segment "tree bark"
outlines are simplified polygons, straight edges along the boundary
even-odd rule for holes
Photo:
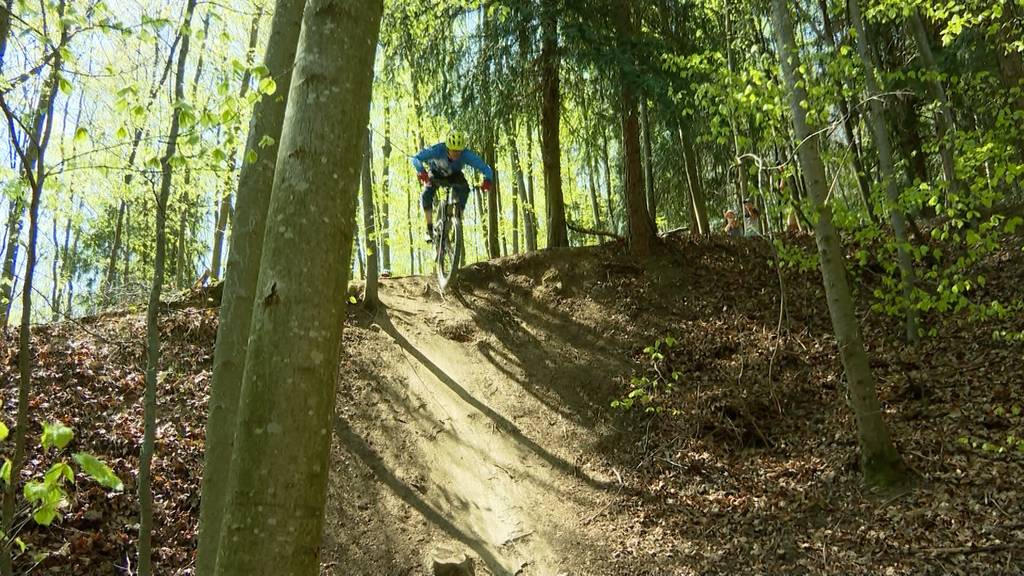
[[[382,255],[382,266],[384,271],[390,272],[392,265],[391,261],[390,220],[390,171],[389,162],[392,149],[390,137],[390,100],[386,100],[384,110],[384,143],[382,149],[382,158],[383,166],[382,170],[380,202],[381,214],[381,229],[378,235],[380,239],[379,243]]]
[[[361,175],[363,228],[366,251],[366,278],[363,303],[364,307],[371,311],[376,310],[379,305],[378,292],[379,266],[379,251],[377,239],[373,193],[372,162],[372,139],[369,128],[366,133]]]
[[[606,129],[602,126],[601,130],[602,144],[602,160],[604,171],[604,179],[606,200],[608,207],[608,213],[609,225],[614,232],[619,229],[617,220],[614,209],[613,195],[611,175],[610,156],[608,139]]]
[[[901,483],[907,478],[903,462],[892,441],[881,410],[846,276],[843,253],[838,234],[832,222],[831,209],[825,202],[827,187],[823,162],[818,151],[819,135],[807,124],[807,113],[802,104],[808,97],[797,51],[789,12],[785,0],[772,0],[774,26],[796,137],[803,145],[799,147],[799,156],[808,185],[808,192],[817,213],[815,232],[822,276],[831,318],[847,380],[849,400],[856,420],[862,472],[867,483],[873,485],[892,485]]]
[[[235,442],[235,427],[264,240],[265,227],[275,175],[275,169],[301,26],[305,0],[277,0],[263,64],[277,84],[279,97],[261,98],[254,107],[238,182],[238,193],[233,232],[231,236],[213,365],[206,435],[206,446],[200,514],[197,575],[213,576],[220,546],[221,529],[227,503],[230,462]],[[273,139],[267,146],[259,146],[265,135]]]
[[[229,224],[229,218],[232,211],[232,195],[230,186],[225,186],[225,193],[221,196],[214,228],[210,275],[214,279],[220,279],[223,256],[223,248]],[[250,33],[247,54],[247,66],[243,74],[239,90],[239,100],[244,100],[250,88],[252,75],[251,68],[258,42],[260,25],[263,13],[262,6],[258,6],[250,26]],[[228,167],[233,168],[236,161],[236,152],[232,149],[228,161]],[[276,95],[265,95],[264,98],[276,98]],[[234,141],[229,136],[228,141]],[[279,84],[278,89],[282,89]]]
[[[542,0],[541,15],[542,45],[540,59],[542,82],[542,124],[541,128],[542,154],[547,212],[547,248],[564,247],[569,246],[561,174],[560,121],[560,61],[558,41],[558,28],[557,9],[553,0]]]
[[[690,134],[680,126],[678,131],[684,157],[686,176],[691,192],[691,207],[697,222],[697,231],[704,236],[711,233],[707,212],[705,194],[697,163],[697,155]]]
[[[938,105],[938,113],[935,120],[940,154],[944,176],[949,188],[950,193],[956,194],[959,187],[959,182],[956,175],[953,144],[950,140],[952,131],[955,124],[953,114],[944,87],[938,78],[932,77],[927,83],[930,92]],[[910,15],[909,22],[912,34],[915,39],[924,68],[933,75],[940,73],[932,52],[929,38],[919,11],[915,8]]]
[[[367,129],[374,59],[383,1],[311,0],[307,2],[279,150],[259,275],[260,301],[253,311],[231,468],[227,513],[223,523],[216,576],[311,576],[318,575],[336,383],[345,308],[344,293],[348,280],[362,150],[353,146],[336,146],[337,142],[361,140]],[[309,251],[314,244],[325,249]]]
[[[173,168],[172,161],[177,151],[177,141],[180,131],[181,107],[174,105],[165,151],[161,159],[161,182],[156,204],[156,253],[154,259],[154,273],[147,310],[147,355],[144,402],[144,436],[140,457],[138,494],[140,502],[140,521],[138,547],[138,563],[140,576],[151,576],[153,572],[151,546],[153,516],[151,484],[151,465],[155,447],[157,390],[157,375],[160,356],[160,342],[158,316],[165,266],[167,208],[173,179]],[[183,102],[186,97],[184,92],[186,65],[190,43],[190,34],[183,33],[175,75],[174,102]],[[195,11],[197,0],[187,0],[183,30],[189,29]]]
[[[651,131],[651,126],[647,101],[646,97],[641,97],[640,101],[641,117],[640,116],[643,150],[644,188],[647,200],[648,210],[656,233],[657,231],[657,216],[658,198],[655,186],[653,163],[653,155]]]
[[[870,220],[877,223],[877,218],[874,213],[870,195],[870,187],[867,174],[863,164],[861,148],[857,139],[854,127],[858,122],[856,116],[843,92],[843,84],[841,79],[834,77],[834,82],[838,97],[838,107],[841,118],[845,136],[850,147],[852,164],[856,175],[858,187],[862,200]],[[823,19],[824,32],[826,40],[834,54],[838,55],[838,49],[828,7],[828,0],[818,0]]]
[[[20,158],[22,169],[22,175],[29,186],[29,233],[25,271],[23,281],[18,363],[19,369],[18,399],[14,435],[14,453],[11,460],[9,480],[5,485],[0,528],[5,535],[13,535],[14,520],[22,470],[25,461],[28,432],[29,399],[31,392],[32,355],[30,350],[32,298],[39,223],[39,209],[46,177],[45,154],[52,131],[53,114],[63,60],[60,51],[55,56],[50,75],[43,86],[25,151],[16,140],[13,120],[9,121],[11,144]],[[0,575],[11,576],[13,572],[11,549],[14,537],[4,536],[3,540],[3,550],[0,556]],[[60,46],[64,46],[68,37],[68,28],[62,24],[67,2],[60,0],[57,12],[60,22]],[[0,328],[6,325],[7,319],[8,301]],[[4,287],[9,290],[13,284],[9,284]]]
[[[885,120],[883,107],[880,99],[882,91],[876,79],[874,66],[869,54],[866,28],[860,13],[859,0],[848,0],[849,14],[857,34],[857,49],[862,61],[869,103],[870,117],[875,143],[879,156],[879,165],[888,202],[887,208],[896,243],[905,311],[905,328],[907,340],[912,343],[917,341],[919,336],[918,320],[913,299],[913,291],[916,278],[906,230],[906,222],[900,206],[900,193],[894,167],[891,139]]]
[[[627,77],[625,70],[620,70],[620,94],[622,106],[622,120],[623,158],[625,173],[625,193],[629,230],[628,238],[631,253],[639,259],[650,255],[656,241],[656,234],[644,195],[639,124],[636,100],[630,83],[632,79]],[[619,3],[616,26],[619,38],[627,41],[632,38],[634,31],[632,8],[628,3]]]

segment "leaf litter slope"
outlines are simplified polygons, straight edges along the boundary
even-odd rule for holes
[[[866,295],[881,281],[870,266],[853,270],[860,290],[866,337],[881,396],[902,451],[926,481],[915,493],[880,499],[860,489],[853,429],[816,272],[784,272],[786,305],[779,321],[779,284],[765,244],[723,239],[697,243],[670,238],[667,249],[643,270],[625,258],[620,245],[547,252],[470,267],[457,293],[445,300],[425,293],[423,279],[395,279],[383,283],[384,310],[373,319],[353,306],[344,343],[322,574],[422,575],[428,552],[444,543],[476,556],[480,572],[596,576],[660,574],[1020,574],[1024,528],[1020,523],[1022,454],[991,449],[1023,435],[1022,342],[992,340],[993,331],[1024,331],[1022,314],[940,327],[940,335],[909,351],[899,344],[899,322],[868,312]],[[123,574],[131,570],[137,519],[135,474],[141,429],[143,319],[126,313],[37,328],[33,436],[47,420],[60,419],[77,431],[71,450],[91,451],[109,462],[125,483],[124,493],[111,495],[80,478],[65,518],[51,529],[27,528],[23,536],[32,551],[51,551],[36,573]],[[188,308],[166,312],[160,326],[167,345],[160,386],[160,415],[155,479],[158,573],[192,574],[206,398],[217,311]],[[622,417],[607,407],[628,391],[628,374],[644,370],[642,347],[667,334],[680,341],[670,359],[685,376],[672,405],[679,418]],[[1019,237],[978,268],[989,277],[978,298],[1017,302],[1024,265]],[[16,381],[16,341],[9,333],[0,361],[4,382]],[[14,413],[13,388],[3,389],[4,413]],[[34,452],[29,465],[37,472],[44,460]]]

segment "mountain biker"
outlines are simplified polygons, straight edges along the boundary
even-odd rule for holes
[[[467,203],[469,194],[469,185],[462,170],[465,165],[471,166],[485,178],[481,187],[485,191],[491,191],[493,184],[493,169],[475,152],[466,148],[467,137],[463,132],[454,130],[448,134],[445,141],[423,149],[410,160],[417,171],[417,179],[424,184],[421,201],[426,221],[426,242],[433,243],[433,204],[436,188],[443,186],[450,188],[456,196],[460,216]]]

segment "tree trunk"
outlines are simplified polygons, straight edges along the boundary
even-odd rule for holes
[[[697,223],[697,231],[704,236],[711,233],[708,217],[704,190],[697,163],[697,155],[690,134],[680,126],[678,131],[683,152],[687,179],[691,192],[691,204]]]
[[[289,98],[290,104],[282,135],[259,278],[260,305],[254,309],[230,478],[230,495],[216,570],[218,576],[318,575],[335,395],[345,303],[341,297],[347,284],[361,154],[357,147],[336,146],[336,142],[357,141],[366,133],[375,53],[383,1],[310,0],[307,4]],[[312,245],[324,246],[325,250],[309,252]]]
[[[861,148],[856,137],[854,127],[858,122],[856,111],[851,109],[848,101],[843,93],[843,84],[840,78],[833,76],[835,86],[838,99],[838,107],[841,118],[845,136],[850,147],[851,159],[857,179],[858,187],[863,203],[871,221],[877,223],[877,218],[873,211],[873,207],[870,196],[870,187],[867,174],[863,164]],[[838,56],[838,49],[828,7],[828,0],[818,0],[823,19],[825,38],[833,53]]]
[[[797,140],[804,143],[799,149],[799,156],[808,184],[808,192],[817,213],[815,230],[821,269],[829,310],[848,384],[848,396],[857,424],[861,466],[866,482],[872,485],[892,485],[902,483],[907,475],[902,460],[893,443],[883,417],[847,281],[843,252],[837,231],[833,226],[830,207],[824,202],[827,194],[824,166],[818,151],[818,134],[807,123],[807,113],[801,103],[808,99],[805,81],[801,72],[789,13],[785,0],[772,0],[775,32]]]
[[[25,151],[16,140],[16,134],[10,134],[11,144],[20,158],[23,176],[30,188],[29,211],[29,235],[22,293],[22,302],[18,361],[19,371],[18,399],[14,435],[14,451],[10,467],[9,482],[5,483],[2,510],[2,533],[11,536],[2,538],[3,550],[0,556],[0,575],[11,576],[13,572],[12,559],[13,527],[22,469],[24,465],[29,426],[28,415],[31,386],[32,358],[30,347],[32,299],[39,223],[39,209],[46,176],[45,153],[52,132],[53,114],[63,60],[59,51],[54,58],[50,75],[43,85]],[[60,19],[60,46],[64,46],[68,37],[68,29],[63,23],[66,5],[65,0],[61,0],[58,6],[58,15]],[[3,307],[5,311],[0,328],[6,325],[10,301]],[[13,270],[9,278],[14,280]],[[17,212],[24,211],[23,205]],[[8,289],[13,285],[5,285]]]
[[[382,149],[382,156],[383,166],[382,170],[380,202],[381,210],[381,229],[379,235],[379,243],[382,254],[382,269],[390,273],[392,265],[391,260],[390,219],[390,172],[389,163],[392,147],[390,137],[390,99],[385,101],[384,116],[384,143]]]
[[[608,206],[608,213],[609,225],[612,231],[616,231],[619,229],[614,209],[613,195],[611,175],[610,158],[608,139],[606,129],[602,126],[601,130],[602,142],[602,159],[604,170],[604,177],[606,201]]]
[[[656,234],[644,195],[639,124],[636,101],[630,84],[632,80],[623,68],[620,72],[620,90],[622,109],[623,158],[625,173],[625,193],[629,230],[629,244],[631,253],[636,257],[643,258],[650,255],[656,241]],[[633,38],[634,30],[632,8],[628,3],[620,3],[617,15],[617,31],[620,39],[627,42]]]
[[[879,156],[879,164],[888,201],[887,208],[896,243],[905,310],[905,326],[907,340],[912,343],[918,340],[918,321],[913,299],[913,290],[916,277],[910,252],[910,245],[907,237],[906,224],[900,205],[898,182],[895,173],[890,135],[885,120],[881,97],[881,89],[875,77],[875,71],[868,49],[868,41],[865,26],[860,14],[859,0],[848,0],[850,17],[857,34],[857,48],[863,65],[870,110],[870,117],[875,143]]]
[[[520,205],[523,213],[524,234],[526,251],[532,252],[537,250],[537,240],[536,219],[530,196],[530,191],[525,180],[518,148],[513,140],[510,131],[509,140],[509,148],[512,166],[515,173]],[[532,188],[532,173],[529,186]]]
[[[542,0],[541,13],[542,45],[540,60],[542,80],[542,128],[541,133],[544,180],[547,203],[547,244],[548,248],[569,246],[561,177],[560,120],[560,59],[559,55],[557,10],[553,0]]]
[[[648,211],[656,233],[657,231],[657,215],[658,199],[654,180],[652,140],[651,133],[652,127],[650,122],[647,98],[641,96],[640,100],[641,118],[640,116],[643,149],[644,187],[647,200]]]
[[[954,126],[954,117],[942,83],[934,77],[926,82],[933,97],[938,104],[938,113],[935,120],[944,177],[949,187],[949,192],[953,194],[957,193],[959,185],[955,170],[955,162],[951,132]],[[917,44],[920,56],[925,69],[932,74],[938,74],[939,70],[932,52],[929,38],[919,11],[915,9],[911,14],[909,20],[911,30]]]
[[[167,208],[172,184],[173,172],[172,160],[177,152],[177,141],[180,130],[180,107],[174,106],[165,152],[161,160],[161,182],[156,207],[156,253],[154,259],[154,275],[147,310],[147,349],[146,382],[144,401],[144,437],[140,457],[138,494],[140,502],[140,520],[138,550],[139,557],[138,562],[140,576],[151,576],[153,572],[151,552],[152,523],[153,519],[151,483],[151,465],[155,447],[157,387],[157,375],[160,356],[160,343],[158,317],[165,265]],[[190,43],[190,34],[183,34],[176,70],[174,96],[176,102],[185,102],[184,88],[186,65]],[[189,30],[197,0],[188,0],[183,29]]]
[[[487,195],[487,250],[488,258],[493,259],[500,257],[499,230],[500,224],[499,213],[500,215],[499,198],[500,191],[498,175],[496,167],[496,159],[495,144],[494,140],[490,140],[486,145],[485,154],[485,162],[494,169],[494,175],[493,188]]]
[[[365,308],[372,311],[379,307],[378,290],[379,268],[378,264],[379,259],[373,195],[372,168],[372,139],[369,128],[366,133],[361,175],[363,224],[366,252],[366,278],[363,303]]]
[[[276,82],[279,96],[262,98],[255,104],[237,186],[238,192],[234,226],[230,241],[211,382],[206,435],[206,447],[200,515],[197,572],[200,576],[213,576],[220,544],[221,527],[227,504],[228,473],[235,440],[235,426],[262,251],[280,139],[302,20],[304,0],[277,0],[263,64]],[[265,146],[259,145],[265,134],[273,139]]]
[[[586,168],[588,176],[588,188],[592,207],[595,229],[602,231],[603,227],[594,174],[595,170],[595,164],[592,157],[588,152],[586,164]]]

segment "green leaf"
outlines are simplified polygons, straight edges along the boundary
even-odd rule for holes
[[[350,296],[348,300],[350,304],[355,304],[357,303],[357,299],[353,296]]]
[[[59,90],[66,95],[71,93],[73,89],[72,83],[62,75],[58,77],[58,82]]]
[[[111,468],[91,454],[83,453],[76,453],[73,457],[85,473],[102,485],[113,490],[118,491],[123,490],[123,484]]]
[[[17,538],[16,537],[14,541],[17,546],[18,546],[20,553],[24,553],[26,551],[27,547],[20,537]]]
[[[259,83],[259,91],[266,95],[273,95],[277,91],[277,87],[276,83],[272,77],[266,77],[261,79]]]
[[[125,126],[120,126],[116,132],[115,135],[118,140],[125,140],[129,137],[128,131]]]
[[[79,127],[76,131],[74,138],[74,140],[77,144],[83,142],[88,139],[89,134],[87,129],[83,127]]]
[[[70,443],[74,436],[73,430],[58,421],[52,423],[43,425],[44,429],[41,441],[44,450],[53,447],[62,449]]]
[[[9,430],[5,423],[0,420],[0,442],[4,441],[9,435]]]
[[[43,526],[49,526],[57,516],[57,509],[56,505],[50,505],[48,504],[37,509],[33,514],[33,518],[36,523]]]
[[[75,482],[74,473],[70,466],[64,462],[60,462],[55,464],[48,470],[44,476],[45,482],[51,484],[56,484],[63,478],[73,483]]]
[[[11,460],[7,458],[4,458],[4,463],[0,469],[0,478],[2,478],[5,484],[9,484],[12,466]]]
[[[31,481],[26,483],[23,489],[23,494],[26,499],[27,500],[34,503],[46,500],[53,487],[43,482],[35,481]]]

